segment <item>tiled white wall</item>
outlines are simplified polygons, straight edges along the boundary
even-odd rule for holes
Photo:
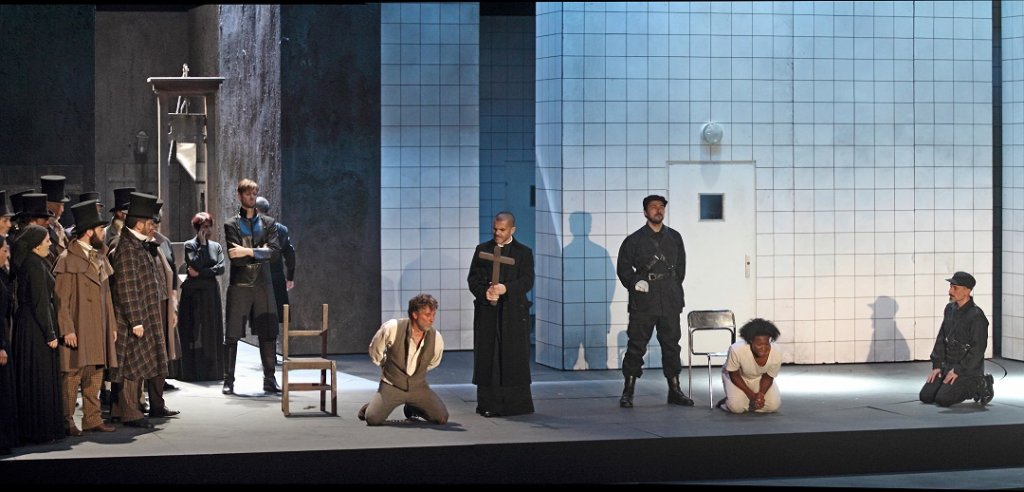
[[[506,163],[534,167],[534,18],[526,16],[482,16],[481,20],[480,63],[480,242],[492,239],[492,220],[496,213],[509,208],[506,204]],[[529,246],[533,246],[533,238],[516,238]]]
[[[382,319],[405,316],[408,299],[420,292],[431,293],[441,302],[434,326],[444,335],[447,349],[472,349],[472,299],[465,280],[473,250],[478,242],[479,178],[479,5],[475,3],[385,3],[381,5],[382,135],[381,203]]]
[[[584,368],[604,355],[605,367],[619,367],[625,343],[627,293],[600,264],[614,260],[623,237],[645,223],[638,205],[646,194],[666,192],[666,160],[754,160],[756,164],[758,315],[776,321],[783,334],[779,344],[788,361],[807,363],[919,360],[928,358],[946,300],[947,278],[954,270],[970,270],[978,280],[975,299],[988,314],[992,304],[991,2],[954,2],[761,2],[539,3],[537,7],[537,100],[538,210],[537,360],[555,368]],[[712,119],[726,130],[722,144],[713,150],[698,141],[699,126]],[[570,253],[574,223],[583,212],[591,222],[583,254]],[[648,354],[648,368],[661,365],[656,340]],[[616,286],[609,306],[603,294],[611,280]],[[607,327],[588,321],[608,318]],[[881,299],[885,309],[870,308]]]
[[[1003,219],[1002,262],[1003,270],[1002,327],[1003,333],[1002,356],[1024,361],[1024,0],[1004,0],[1001,5],[1002,50],[1003,184]]]

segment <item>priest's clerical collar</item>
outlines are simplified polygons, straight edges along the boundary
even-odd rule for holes
[[[514,238],[514,236],[510,236],[508,241],[507,242],[503,244],[499,244],[499,246],[503,247],[506,246],[512,242]]]

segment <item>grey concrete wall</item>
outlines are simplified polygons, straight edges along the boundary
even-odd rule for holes
[[[237,184],[241,178],[253,178],[260,186],[260,193],[274,203],[280,202],[281,157],[280,140],[280,114],[281,108],[279,27],[280,7],[272,5],[221,5],[219,9],[219,76],[226,78],[218,97],[219,110],[218,127],[219,144],[217,149],[219,168],[210,170],[211,195],[214,187],[221,200],[214,212],[220,223],[237,212]]]
[[[159,153],[168,151],[165,138],[163,148],[158,148],[156,97],[146,80],[150,77],[181,76],[181,64],[187,62],[189,53],[188,14],[183,12],[96,12],[96,62],[95,66],[96,94],[96,186],[108,208],[113,205],[113,189],[129,185],[154,194],[159,193],[157,167]],[[140,154],[132,148],[139,131],[144,131],[149,137],[147,152]],[[172,240],[184,240],[177,234],[170,234]]]
[[[90,188],[95,185],[94,126],[94,84],[92,76],[94,61],[94,7],[90,5],[60,6],[34,6],[0,5],[0,182],[10,193],[27,188],[39,189],[39,175],[60,174],[67,177],[66,191],[76,197],[83,187]]]
[[[280,199],[272,202],[273,211],[289,227],[298,252],[296,286],[290,295],[296,318],[307,325],[320,322],[320,304],[330,304],[330,351],[337,353],[362,353],[380,322],[380,126],[380,6],[374,5],[314,6],[287,5],[281,7],[281,94],[282,182]],[[297,350],[309,351],[311,346],[298,345]]]

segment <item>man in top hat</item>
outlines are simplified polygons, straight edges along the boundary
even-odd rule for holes
[[[12,225],[11,220],[15,213],[8,207],[7,194],[6,190],[0,190],[0,236],[6,237]]]
[[[24,193],[19,195],[18,202],[22,209],[18,213],[18,231],[12,235],[10,239],[13,246],[17,241],[21,233],[28,224],[34,224],[46,228],[53,213],[47,209],[47,195],[39,193]]]
[[[83,431],[111,432],[116,429],[102,421],[99,397],[101,391],[104,367],[117,367],[115,344],[117,327],[108,279],[114,272],[105,255],[104,233],[107,222],[100,218],[96,200],[87,200],[70,207],[76,223],[68,247],[58,258],[53,271],[56,283],[54,293],[59,331],[62,341],[59,353],[66,434],[79,437]],[[82,395],[82,431],[74,424],[75,402],[80,388]]]
[[[989,374],[984,374],[984,361],[987,344],[989,323],[984,312],[973,300],[972,291],[976,284],[975,278],[967,272],[957,271],[949,280],[949,302],[945,308],[941,325],[930,357],[933,368],[919,394],[920,401],[946,407],[972,398],[981,405],[987,405],[994,396],[993,377]]]
[[[138,405],[143,379],[148,385],[150,404],[149,417],[165,417],[179,414],[165,406],[163,395],[168,361],[159,300],[166,297],[165,276],[157,245],[150,240],[158,213],[156,196],[132,192],[124,225],[117,246],[110,252],[111,264],[115,272],[112,292],[115,316],[117,320],[117,343],[118,369],[115,382],[123,381],[117,399],[111,410],[111,418],[119,418],[128,426],[146,428],[154,427],[143,415]]]
[[[103,204],[99,202],[99,193],[94,191],[90,191],[79,194],[76,204],[92,200],[96,202],[96,207],[98,212],[102,214]],[[63,228],[67,237],[74,237],[74,229],[75,227],[74,216],[72,216],[72,223]]]
[[[679,343],[681,336],[680,315],[685,304],[682,284],[685,276],[686,254],[681,234],[663,223],[667,198],[659,195],[648,195],[643,201],[646,224],[626,238],[620,247],[617,263],[617,277],[628,292],[628,309],[629,319],[627,328],[628,342],[622,365],[625,381],[619,407],[632,408],[635,382],[642,374],[643,357],[656,326],[662,353],[662,370],[669,387],[667,403],[691,407],[695,402],[681,391],[679,383],[681,364]]]
[[[50,253],[47,258],[51,266],[55,264],[58,256],[67,248],[67,236],[59,220],[64,212],[65,203],[70,201],[64,190],[66,177],[57,175],[47,175],[40,178],[42,193],[46,194],[47,208],[51,213],[47,227],[50,238]]]
[[[135,187],[128,187],[114,189],[114,198],[113,207],[111,208],[112,218],[110,225],[106,229],[106,242],[109,249],[113,249],[120,235],[126,216],[130,200],[130,194],[135,191]]]

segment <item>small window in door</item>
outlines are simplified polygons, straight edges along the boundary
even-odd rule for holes
[[[701,221],[710,220],[724,220],[724,210],[723,206],[724,194],[699,194],[699,209]]]

